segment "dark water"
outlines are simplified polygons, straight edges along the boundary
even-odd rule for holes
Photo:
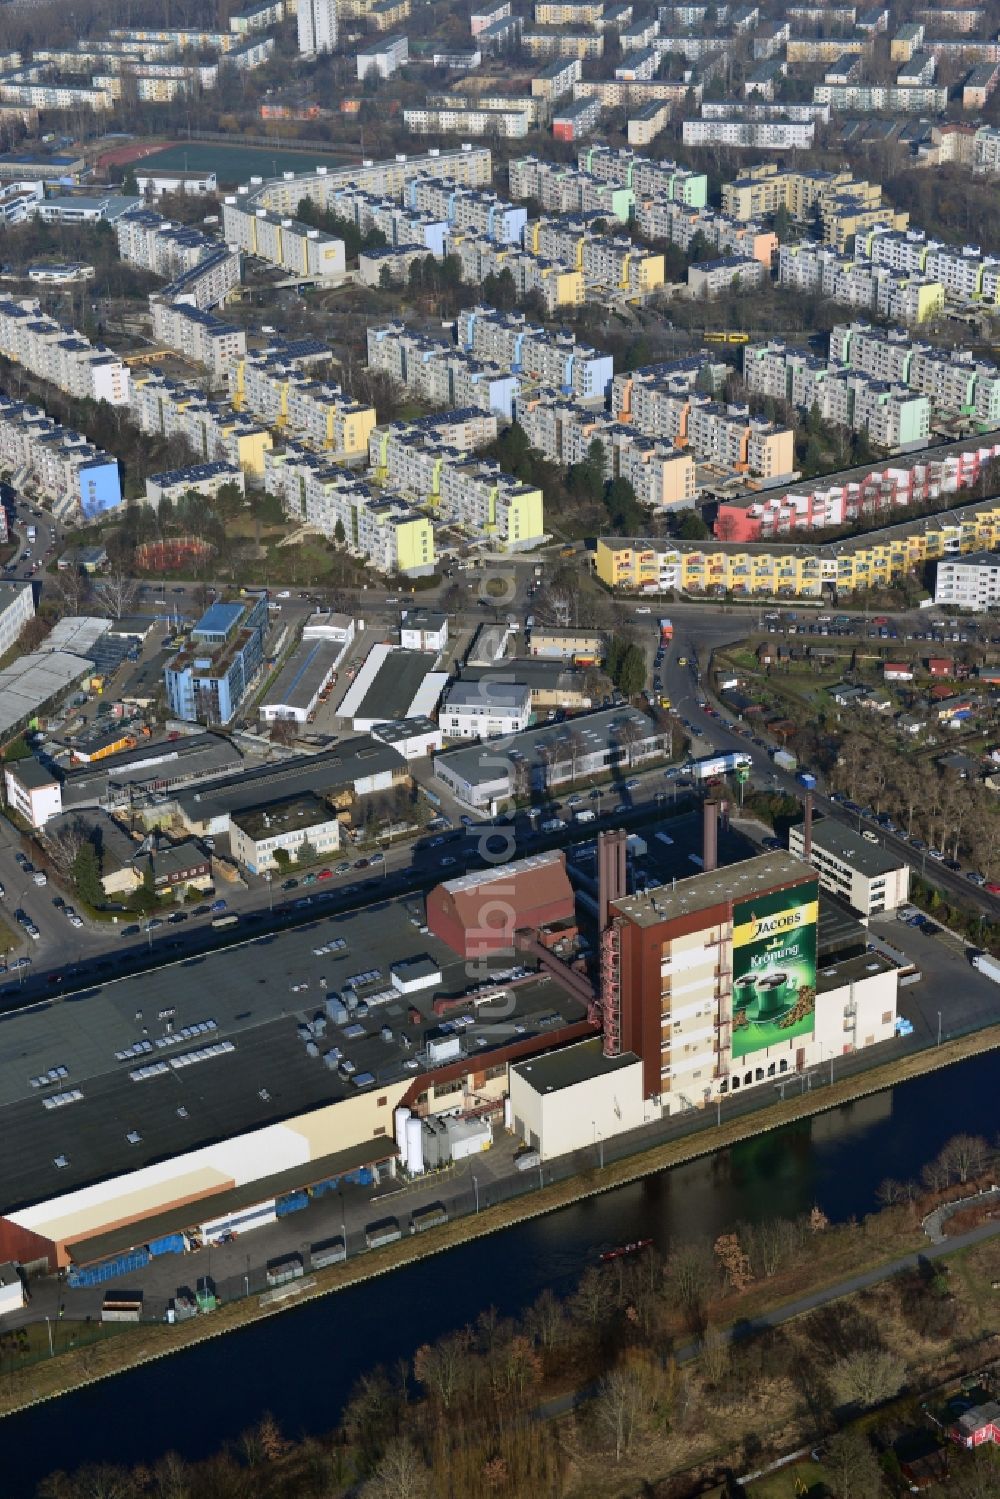
[[[271,1411],[287,1435],[329,1430],[359,1373],[379,1363],[387,1364],[491,1305],[508,1315],[530,1303],[544,1286],[567,1291],[603,1246],[651,1235],[662,1250],[680,1239],[715,1235],[741,1219],[799,1215],[818,1203],[835,1222],[872,1210],[878,1185],[887,1176],[910,1177],[958,1130],[996,1136],[1000,1056],[976,1058],[896,1089],[768,1135],[395,1272],[4,1421],[0,1425],[0,1492],[5,1499],[31,1495],[44,1473],[93,1461],[150,1462],[171,1448],[192,1459],[208,1454]]]

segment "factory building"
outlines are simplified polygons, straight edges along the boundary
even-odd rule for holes
[[[499,865],[487,871],[478,870],[435,887],[427,897],[427,924],[430,931],[463,957],[480,959],[490,952],[513,953],[515,934],[574,919],[574,893],[567,874],[564,854],[558,850]]]

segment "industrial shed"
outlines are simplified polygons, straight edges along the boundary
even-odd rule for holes
[[[513,950],[515,931],[532,931],[555,922],[563,921],[574,916],[574,895],[566,870],[564,853],[553,851],[465,875],[437,886],[427,895],[427,928],[464,958],[478,958],[490,952]]]

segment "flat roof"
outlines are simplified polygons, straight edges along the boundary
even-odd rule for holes
[[[536,1092],[543,1094],[562,1090],[639,1063],[639,1058],[630,1052],[610,1057],[604,1054],[601,1038],[595,1037],[514,1065],[511,1070],[528,1082]]]
[[[641,895],[627,896],[613,903],[613,908],[640,926],[652,926],[724,903],[745,899],[817,878],[816,871],[802,860],[784,851],[766,853],[710,872],[700,872],[671,886],[663,885],[652,889]]]
[[[360,702],[355,705],[350,716],[362,720],[396,720],[407,716],[426,678],[431,674],[428,653],[403,649],[389,650],[378,667]]]
[[[416,737],[421,737],[439,732],[437,724],[426,716],[416,716],[411,718],[387,721],[378,725],[374,731],[374,737],[389,745],[395,744]]]
[[[861,834],[832,818],[814,818],[812,836],[813,846],[841,860],[868,878],[889,874],[903,866],[905,860],[890,854],[880,845],[869,842]]]
[[[363,1034],[351,1038],[330,1021],[320,1051],[337,1044],[361,1073],[371,1072],[379,1084],[421,1076],[413,1058],[442,1026],[432,1004],[437,995],[460,997],[473,988],[465,961],[431,933],[420,933],[409,920],[417,907],[412,897],[311,920],[299,929],[270,932],[136,976],[94,981],[78,992],[19,1011],[0,1013],[0,1119],[6,1147],[0,1155],[0,1211],[45,1201],[83,1186],[357,1095],[357,1088],[308,1052],[297,1028],[324,1008],[325,999],[355,977],[361,999],[391,990],[390,968],[399,961],[430,957],[441,971],[441,981],[407,997],[392,992],[362,1020]],[[510,988],[513,1014],[494,1019],[468,1005],[473,1022],[460,1032],[472,1064],[495,1049],[587,1019],[585,1006],[543,974]],[[231,1042],[231,1051],[178,1068],[168,1061],[221,1041]],[[43,1096],[76,1088],[84,1097],[63,1107],[44,1108]],[[63,1067],[67,1075],[43,1087],[32,1087],[31,1079]],[[130,1073],[163,1061],[168,1071],[136,1081]],[[213,1205],[187,1208],[184,1223],[215,1213]],[[500,974],[512,966],[509,955],[499,954],[492,965]],[[339,953],[316,952],[339,938],[347,944]],[[211,1022],[215,1028],[182,1038],[179,1032]],[[16,1002],[17,983],[5,986],[2,999]],[[154,942],[177,940],[168,926]],[[391,1027],[393,1041],[382,1039],[382,1026]],[[148,1043],[149,1051],[125,1054]],[[312,1169],[302,1165],[302,1182]],[[375,972],[369,984],[359,976]]]
[[[77,806],[102,799],[110,786],[132,784],[157,788],[212,775],[243,764],[242,757],[229,739],[208,733],[200,733],[172,740],[148,743],[96,763],[66,772],[63,781],[63,800],[65,806]],[[158,681],[160,674],[154,664],[154,676]]]
[[[624,742],[622,735],[627,725],[634,724],[647,740],[659,732],[651,720],[637,709],[619,707],[575,716],[564,722],[553,722],[519,732],[514,748],[521,759],[534,764],[543,749],[569,756],[571,734],[580,759]],[[486,743],[459,747],[439,754],[434,763],[443,763],[470,785],[496,781],[498,775],[497,756]]]
[[[54,784],[58,784],[58,778],[55,773],[32,755],[21,759],[6,761],[4,767],[5,771],[26,787],[30,789],[37,789]]]
[[[325,791],[346,786],[386,771],[399,771],[405,767],[405,761],[392,747],[366,735],[343,741],[333,749],[313,755],[303,755],[214,781],[185,793],[180,800],[189,815],[204,819],[233,812],[265,800],[308,790]]]
[[[875,951],[870,951],[829,964],[817,971],[817,993],[821,994],[879,974],[894,971],[897,965],[883,954]]]
[[[332,808],[313,793],[308,792],[296,796],[248,808],[235,815],[233,820],[246,835],[256,840],[269,834],[278,836],[289,831],[305,827],[312,827],[335,820],[335,814]]]
[[[301,641],[291,655],[266,693],[261,703],[261,707],[285,707],[304,710],[310,707],[332,672],[342,652],[341,643],[320,639]]]
[[[194,627],[193,635],[227,635],[238,623],[245,611],[245,605],[238,602],[217,601],[210,605]]]

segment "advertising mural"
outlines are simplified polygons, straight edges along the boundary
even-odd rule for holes
[[[814,1032],[817,954],[817,884],[805,884],[795,889],[734,903],[733,974],[733,1029],[732,1052],[733,1059]]]

